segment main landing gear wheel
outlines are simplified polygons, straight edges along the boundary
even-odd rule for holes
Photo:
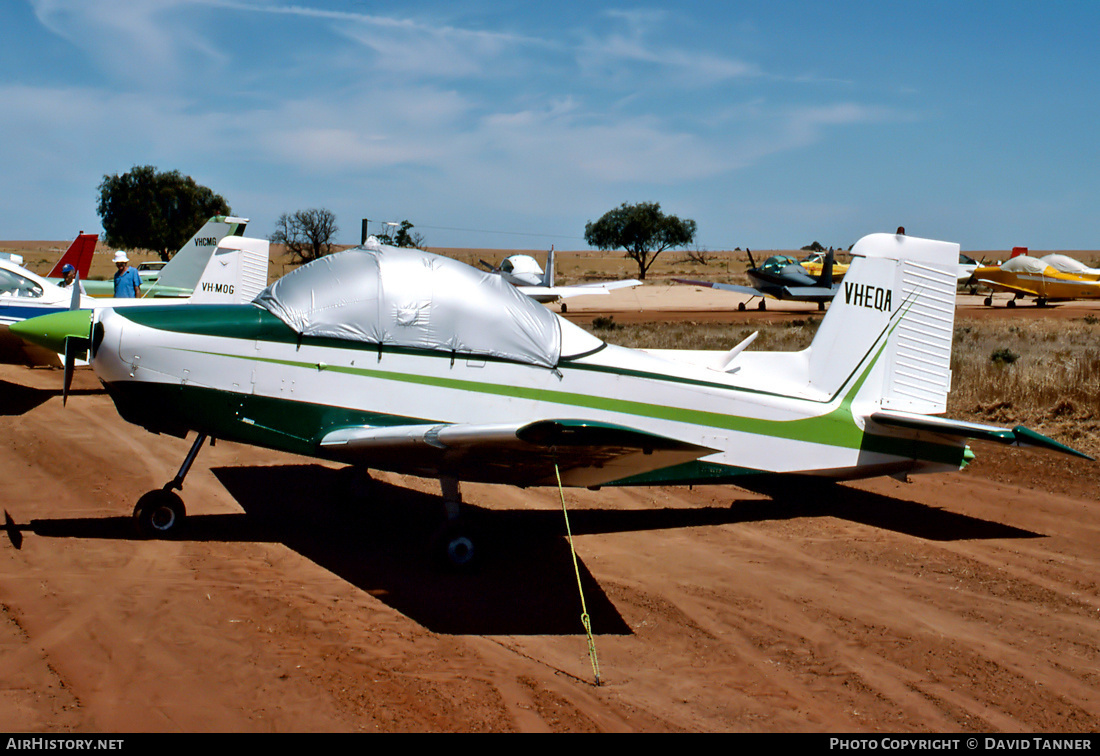
[[[433,547],[437,557],[443,566],[454,571],[467,571],[475,564],[477,553],[475,545],[476,541],[460,514],[462,509],[462,502],[459,482],[454,477],[440,477],[446,520],[433,539]]]
[[[746,306],[745,302],[740,302],[737,307],[738,311],[742,311],[742,312],[746,310]]]
[[[766,301],[767,300],[761,299],[758,305],[758,310],[762,311],[766,311]]]
[[[1013,299],[1009,299],[1006,304],[1006,306],[1010,308],[1014,308],[1016,305],[1016,301],[1014,297]]]
[[[178,531],[186,515],[185,507],[181,498],[173,491],[162,489],[158,489],[145,493],[138,501],[133,512],[133,519],[140,535],[146,538],[166,538],[174,536]]]
[[[440,534],[437,541],[437,554],[445,566],[455,570],[464,570],[473,565],[476,555],[476,550],[474,542],[470,535],[464,530],[454,526],[447,526]]]
[[[992,307],[993,301],[991,295],[990,297],[986,297],[984,300],[984,305],[988,307]]]

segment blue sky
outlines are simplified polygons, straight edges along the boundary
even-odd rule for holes
[[[0,210],[0,239],[63,239],[100,228],[95,206],[101,178],[144,164],[184,172],[225,197],[235,213],[252,219],[249,235],[268,236],[279,213],[320,206],[336,212],[342,242],[357,243],[361,218],[413,222],[429,245],[582,249],[584,224],[623,202],[658,201],[666,212],[697,220],[699,247],[795,248],[813,241],[846,247],[864,234],[905,225],[911,234],[960,242],[964,249],[1098,249],[1100,240],[1092,220],[1100,205],[1100,2],[707,2],[645,3],[468,1],[459,3],[322,0],[16,0],[0,9],[0,159],[6,186]]]

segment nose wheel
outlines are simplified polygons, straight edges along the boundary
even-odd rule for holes
[[[208,435],[199,432],[175,478],[162,488],[149,491],[139,499],[133,511],[132,518],[140,536],[146,538],[170,538],[177,534],[186,516],[186,508],[181,498],[173,489],[182,490],[184,480]]]

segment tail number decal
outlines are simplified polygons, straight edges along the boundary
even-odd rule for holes
[[[845,303],[886,312],[892,311],[892,290],[864,284],[846,282],[844,286],[845,296]]]
[[[225,284],[204,282],[202,285],[203,292],[208,292],[231,295],[234,293],[234,284]]]

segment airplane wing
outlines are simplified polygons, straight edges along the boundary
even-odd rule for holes
[[[1016,285],[1012,285],[983,278],[978,278],[978,282],[994,290],[1002,291],[1030,296],[1042,296],[1034,289],[1030,289]]]
[[[517,289],[526,295],[538,301],[552,301],[580,296],[595,295],[608,295],[612,289],[631,287],[641,285],[641,281],[633,280],[612,281],[614,282],[581,284],[566,286],[540,286],[518,285]]]
[[[1092,457],[1060,443],[1046,436],[1021,425],[1011,429],[932,416],[897,411],[881,410],[871,414],[868,418],[877,424],[933,433],[950,437],[992,442],[1023,447],[1033,447],[1067,454],[1090,460]]]
[[[832,300],[838,289],[834,287],[814,286],[800,286],[796,287],[786,286],[783,289],[783,295],[779,298],[797,301],[828,301]]]
[[[636,279],[629,279],[627,280],[620,280],[608,282],[583,284],[578,285],[572,288],[604,288],[610,290],[640,286],[643,282]]]
[[[718,283],[694,280],[682,279],[672,279],[677,283],[699,286],[734,292],[753,296],[762,297],[766,296],[775,298],[773,293],[760,290],[753,287],[722,283]]]
[[[747,286],[682,279],[672,279],[678,283],[701,286],[744,294],[749,296],[766,297],[782,300],[817,302],[822,301],[829,302],[837,292],[837,287],[807,286],[778,286],[761,289]]]
[[[549,419],[519,424],[424,424],[393,426],[352,426],[329,431],[320,440],[320,448],[339,460],[371,466],[385,462],[387,469],[404,468],[408,473],[435,477],[451,474],[470,480],[470,470],[478,470],[478,481],[523,486],[556,485],[555,462],[559,469],[564,486],[595,486],[653,470],[683,463],[714,453],[712,449],[614,424],[571,419]]]

